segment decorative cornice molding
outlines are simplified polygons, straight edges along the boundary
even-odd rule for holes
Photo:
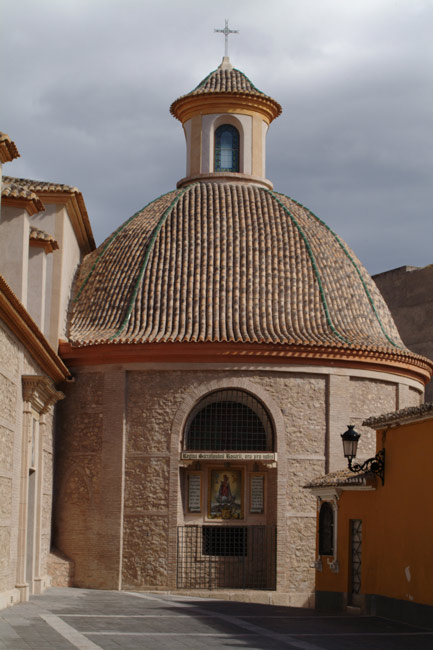
[[[173,343],[127,344],[116,343],[75,347],[64,341],[59,344],[59,355],[71,366],[78,366],[135,362],[167,362],[236,363],[243,362],[252,363],[314,365],[358,368],[366,368],[411,378],[423,384],[428,383],[433,371],[433,362],[426,358],[416,355],[409,355],[397,350],[380,351],[343,347],[308,346],[275,344],[191,342]]]
[[[47,192],[39,190],[36,192],[44,203],[63,204],[67,210],[70,217],[72,226],[77,238],[80,248],[85,255],[95,249],[95,244],[91,228],[89,219],[82,194],[78,191],[74,192]]]
[[[170,108],[171,114],[184,124],[188,120],[198,114],[229,113],[237,113],[253,115],[260,115],[268,125],[281,114],[281,106],[275,101],[270,98],[263,97],[259,95],[255,95],[238,93],[224,93],[218,94],[214,93],[212,94],[204,94],[184,96],[175,101]]]
[[[66,396],[61,392],[56,390],[52,382],[48,377],[35,375],[24,375],[22,378],[23,399],[31,404],[31,405],[38,413],[43,414],[47,412],[56,402],[64,398]]]
[[[249,183],[269,189],[273,189],[273,185],[270,180],[260,177],[237,172],[211,172],[207,173],[201,173],[185,177],[178,181],[176,186],[178,189],[184,186],[198,182],[243,183],[241,184]]]
[[[69,370],[53,349],[26,310],[7,284],[2,276],[0,276],[0,317],[18,339],[25,347],[39,366],[54,382],[61,382],[70,376]]]
[[[13,196],[2,196],[2,207],[6,206],[14,208],[21,208],[27,212],[29,216],[33,216],[46,209],[45,207],[40,199],[33,192],[32,194],[34,195],[27,198],[17,198]]]

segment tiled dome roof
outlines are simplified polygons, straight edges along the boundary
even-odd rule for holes
[[[274,114],[273,119],[279,115],[282,111],[281,105],[272,98],[256,88],[247,76],[242,72],[232,66],[228,59],[224,58],[222,64],[201,81],[193,90],[174,101],[170,108],[170,112],[177,117],[178,106],[188,97],[194,97],[218,95],[227,95],[248,96],[258,98],[272,105],[274,109]]]
[[[212,72],[196,86],[196,88],[188,94],[193,95],[208,93],[237,93],[239,92],[263,96],[266,97],[265,93],[256,88],[244,73],[234,68],[224,68],[220,67]]]
[[[69,330],[69,341],[76,346],[109,343],[195,342],[199,341],[261,343],[334,347],[406,352],[386,305],[370,276],[346,244],[309,210],[286,196],[250,184],[198,183],[171,192],[155,200],[133,216],[97,249],[84,259],[76,285]]]

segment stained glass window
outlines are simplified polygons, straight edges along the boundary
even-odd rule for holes
[[[215,171],[226,171],[239,172],[239,132],[233,125],[225,125],[219,126],[215,132]]]

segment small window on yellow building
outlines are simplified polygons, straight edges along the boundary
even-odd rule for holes
[[[334,514],[332,505],[328,502],[325,502],[321,505],[319,517],[319,555],[329,556],[333,555],[334,546],[333,542]]]

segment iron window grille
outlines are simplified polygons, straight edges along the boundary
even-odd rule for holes
[[[213,556],[247,556],[248,548],[248,531],[247,527],[232,527],[202,526],[202,554]]]
[[[186,425],[184,448],[189,451],[273,451],[273,431],[269,415],[261,403],[247,392],[238,390],[225,390],[212,393],[198,403],[191,413]]]
[[[215,171],[224,171],[239,172],[239,132],[234,126],[225,124],[217,128],[215,132]]]

